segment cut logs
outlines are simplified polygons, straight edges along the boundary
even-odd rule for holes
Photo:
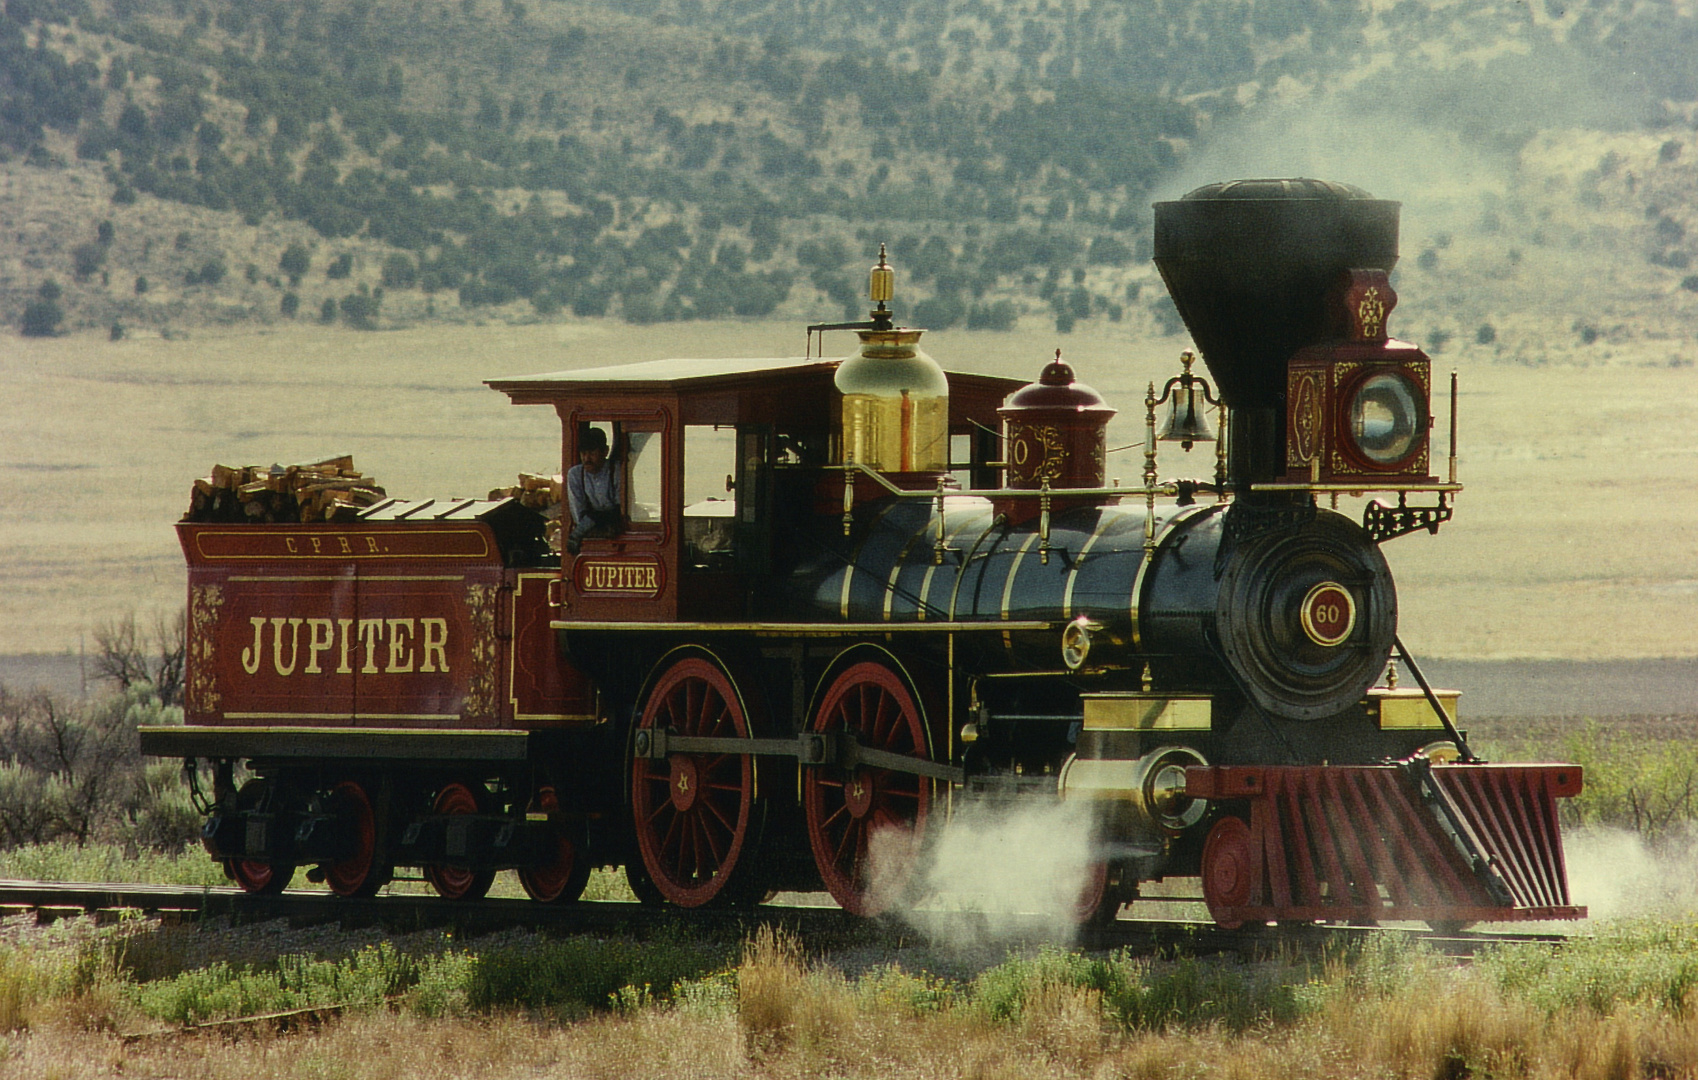
[[[545,533],[551,549],[556,553],[560,551],[561,506],[564,496],[564,479],[560,474],[548,475],[521,472],[518,485],[492,489],[488,496],[491,500],[509,498],[517,499],[521,505],[539,512],[546,518]]]
[[[235,467],[215,465],[209,475],[194,481],[190,507],[183,520],[202,522],[282,523],[344,522],[356,520],[360,510],[385,498],[385,490],[355,468],[351,456],[345,455],[313,463]]]

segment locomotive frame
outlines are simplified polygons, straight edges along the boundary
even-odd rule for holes
[[[275,892],[303,865],[340,894],[365,895],[411,864],[447,899],[475,900],[508,867],[539,902],[576,900],[592,865],[623,865],[639,899],[688,907],[758,902],[776,889],[826,889],[846,910],[869,915],[888,905],[941,819],[963,800],[1066,800],[1088,807],[1094,846],[1076,916],[1109,919],[1146,879],[1197,874],[1216,921],[1423,919],[1434,924],[1572,917],[1554,801],[1580,790],[1576,766],[1480,764],[1454,725],[1455,693],[1431,690],[1396,636],[1396,596],[1378,543],[1448,519],[1456,475],[1429,476],[1426,355],[1386,336],[1397,205],[1314,180],[1217,185],[1157,208],[1157,261],[1220,389],[1223,441],[1214,485],[1158,478],[1155,386],[1147,396],[1143,484],[1106,483],[1101,438],[1111,409],[1057,357],[1036,383],[938,369],[888,313],[892,277],[881,255],[860,354],[843,359],[677,360],[490,380],[516,404],[550,406],[561,420],[563,473],[593,426],[605,431],[623,481],[622,528],[555,555],[538,515],[507,500],[385,501],[346,521],[284,525],[179,524],[191,593],[186,725],[143,729],[143,752],[214,763],[205,845],[245,889]],[[1263,229],[1281,258],[1246,287],[1216,243],[1220,229]],[[1317,496],[1395,490],[1397,507],[1371,501],[1362,525],[1317,505]],[[1366,368],[1421,386],[1421,400],[1354,393]],[[1422,689],[1378,685],[1394,649]],[[1283,393],[1326,372],[1342,394]],[[1412,492],[1437,493],[1438,507],[1409,507]],[[1378,438],[1367,458],[1340,444]],[[255,778],[235,787],[238,760]],[[1207,438],[1193,423],[1173,437]]]

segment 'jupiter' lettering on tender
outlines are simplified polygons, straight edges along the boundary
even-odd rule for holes
[[[336,674],[448,673],[449,622],[444,618],[335,618],[282,616],[250,616],[252,640],[241,652],[242,669],[252,677],[267,665],[278,676]]]

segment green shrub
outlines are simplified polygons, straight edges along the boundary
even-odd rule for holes
[[[1221,1026],[1237,1032],[1268,1023],[1290,1023],[1313,1009],[1315,1003],[1299,989],[1310,981],[1307,968],[1254,969],[1218,958],[1183,957],[1168,961],[1135,957],[1124,951],[1095,957],[1048,947],[1033,956],[1013,958],[980,974],[969,987],[970,1003],[986,1018],[997,1022],[1018,1023],[1029,1002],[1040,999],[1046,989],[1066,986],[1100,993],[1105,1016],[1127,1030]]]
[[[144,1014],[167,1023],[186,1025],[221,1019],[327,1006],[372,1007],[417,988],[429,976],[432,1006],[449,1000],[444,983],[452,983],[458,961],[451,958],[414,959],[385,941],[337,962],[296,955],[278,957],[275,969],[234,968],[221,960],[207,967],[129,988],[130,1001]]]
[[[729,958],[724,950],[665,940],[644,943],[586,938],[572,938],[520,948],[502,948],[480,955],[472,962],[466,986],[468,1006],[476,1011],[510,1006],[542,1011],[568,1018],[611,1007],[625,987],[643,988],[657,1000],[670,1001],[678,984],[726,966]]]
[[[1574,937],[1561,947],[1521,944],[1500,946],[1479,956],[1474,966],[1493,980],[1506,996],[1526,1001],[1551,1016],[1577,1007],[1605,1017],[1628,1005],[1648,1006],[1678,1018],[1690,1017],[1698,1002],[1698,926],[1670,922],[1638,921],[1603,925],[1592,935]]]

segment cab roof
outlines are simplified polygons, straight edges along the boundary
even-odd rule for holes
[[[787,381],[834,373],[841,359],[789,358],[670,359],[489,379],[485,385],[511,395],[516,402],[555,398],[561,391],[658,390],[718,389],[759,377],[759,381]]]
[[[843,358],[781,358],[671,359],[498,378],[485,384],[508,395],[515,404],[553,404],[603,402],[635,395],[664,395],[681,403],[686,422],[724,422],[718,415],[733,401],[738,419],[751,419],[750,411],[762,413],[808,412],[811,407],[824,408],[834,388],[833,377]],[[1025,384],[1023,380],[963,372],[945,371],[951,389],[951,422],[995,423],[995,409],[1007,395]]]

